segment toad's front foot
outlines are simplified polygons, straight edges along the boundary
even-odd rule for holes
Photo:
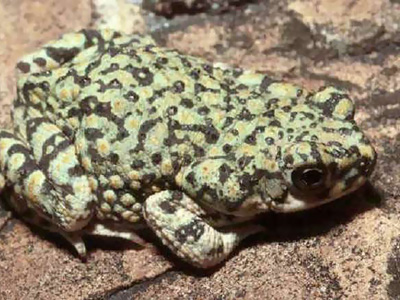
[[[168,246],[173,252],[186,261],[200,268],[207,268],[216,265],[228,257],[232,251],[242,239],[252,234],[263,231],[263,227],[255,225],[244,225],[222,232],[215,229],[199,216],[204,215],[205,211],[196,203],[186,195],[180,192],[170,191],[163,191],[149,197],[145,202],[143,214],[148,224],[166,246]]]

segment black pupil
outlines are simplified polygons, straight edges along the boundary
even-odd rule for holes
[[[322,172],[320,170],[314,169],[307,169],[303,171],[301,178],[302,182],[307,186],[311,186],[310,187],[320,183],[323,176]]]

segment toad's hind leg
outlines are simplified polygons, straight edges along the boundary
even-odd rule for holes
[[[43,118],[28,120],[28,126],[30,133],[28,137],[29,144],[15,136],[12,132],[0,129],[0,190],[6,186],[13,187],[15,195],[21,196],[10,200],[12,206],[20,208],[24,206],[48,221],[62,232],[73,232],[81,229],[89,222],[92,212],[94,197],[91,190],[87,176],[85,176],[77,158],[74,148],[55,125],[48,122]]]
[[[104,51],[105,44],[116,37],[120,36],[118,33],[111,30],[80,30],[82,31],[71,33],[67,33],[63,35],[58,39],[51,41],[44,45],[38,50],[30,54],[24,56],[17,64],[17,69],[21,74],[31,74],[56,69],[69,62],[76,60],[80,53],[82,53],[85,49],[97,45],[97,49],[93,48],[92,55],[96,55],[100,52]],[[85,59],[89,59],[91,58],[86,56]]]
[[[115,31],[108,29],[99,30],[89,29],[85,29],[80,31],[71,33],[67,33],[63,35],[58,39],[49,42],[36,51],[23,57],[17,64],[17,69],[20,75],[27,74],[37,73],[56,69],[68,63],[77,64],[84,62],[93,61],[93,59],[113,46],[120,45],[135,47],[135,45],[151,44],[155,43],[152,38],[147,36],[133,35],[127,36]],[[90,51],[83,51],[90,48]]]
[[[211,226],[206,220],[210,216],[198,204],[181,192],[163,191],[151,196],[145,201],[143,211],[144,216],[149,226],[163,242],[167,246],[177,255],[188,262],[198,267],[205,268],[213,266],[219,263],[229,256],[229,255],[241,240],[250,235],[264,230],[261,226],[253,225],[239,225],[232,229],[222,231],[218,231]]]
[[[33,208],[28,207],[26,199],[12,192],[8,200],[9,203],[14,210],[22,219],[28,223],[32,224],[44,230],[51,232],[55,232],[60,234],[71,244],[78,254],[82,259],[86,257],[86,247],[84,242],[82,238],[82,231],[74,232],[67,232],[62,230],[57,226],[41,215],[35,212]]]

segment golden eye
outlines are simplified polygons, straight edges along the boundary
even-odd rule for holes
[[[316,167],[312,167],[308,166],[306,167],[301,167],[297,169],[292,172],[292,181],[295,187],[302,191],[312,191],[319,190],[325,186],[326,170]]]

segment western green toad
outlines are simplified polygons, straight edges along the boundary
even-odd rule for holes
[[[17,66],[19,72],[18,91],[13,110],[13,131],[0,130],[0,189],[12,187],[10,203],[27,221],[61,234],[72,243],[82,257],[87,253],[81,236],[94,235],[123,237],[141,245],[145,242],[136,234],[138,228],[147,226],[178,256],[198,267],[210,267],[222,261],[244,237],[259,231],[260,227],[250,222],[255,216],[267,211],[289,212],[307,209],[332,201],[359,188],[371,173],[376,157],[374,149],[354,121],[354,104],[343,91],[328,86],[313,94],[291,84],[274,81],[262,74],[209,63],[201,59],[160,47],[148,36],[127,36],[108,30],[84,30],[63,36],[22,59]]]

